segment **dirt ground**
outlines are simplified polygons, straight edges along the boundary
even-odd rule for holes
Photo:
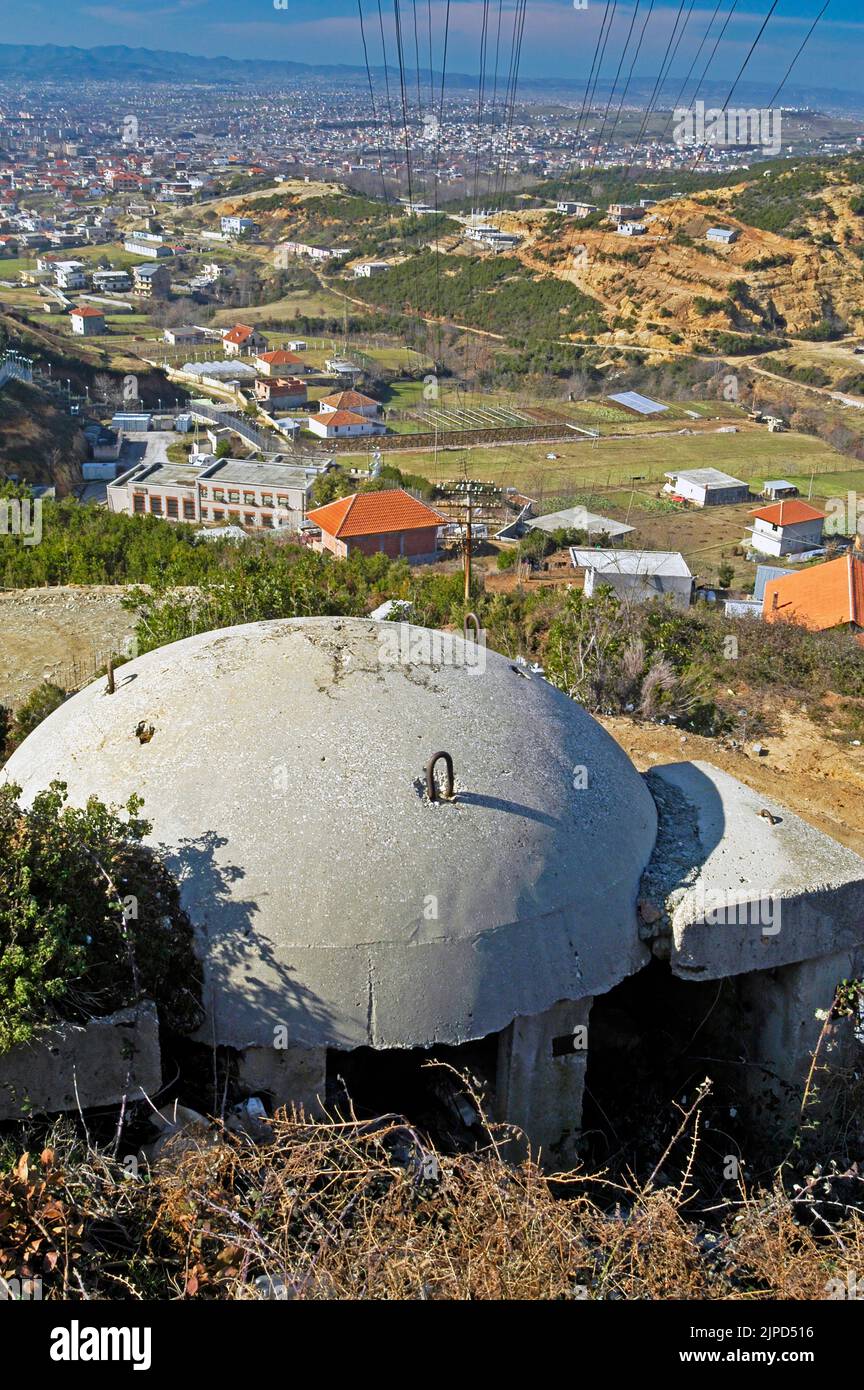
[[[753,752],[750,743],[745,750],[730,749],[724,742],[691,734],[683,734],[680,729],[649,724],[638,724],[624,717],[606,718],[600,720],[642,772],[659,763],[700,759],[707,761],[800,815],[804,820],[864,856],[864,747],[853,747],[848,738],[835,739],[801,708],[783,707],[776,712],[778,735],[760,739],[767,751],[763,757]]]
[[[120,606],[127,588],[106,586],[70,586],[47,589],[23,590],[0,593],[0,705],[16,708],[42,680],[50,680],[67,690],[77,688],[103,667],[109,654],[126,652],[134,627],[134,617]]]

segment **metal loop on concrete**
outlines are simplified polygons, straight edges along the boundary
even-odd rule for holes
[[[469,625],[473,624],[473,640],[475,645],[478,645],[480,641],[480,624],[478,616],[473,611],[466,614],[463,625],[463,633],[466,643],[469,639]]]
[[[454,766],[452,757],[446,752],[442,751],[433,755],[426,766],[426,785],[428,799],[432,802],[439,801],[439,795],[435,777],[436,766],[439,761],[444,760],[446,771],[446,781],[443,799],[448,800],[453,800],[455,795]]]

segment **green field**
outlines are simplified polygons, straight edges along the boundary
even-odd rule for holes
[[[778,435],[760,431],[745,431],[734,435],[699,434],[690,436],[648,435],[561,444],[521,444],[438,450],[437,462],[431,450],[404,451],[399,453],[405,468],[432,478],[456,477],[466,470],[471,477],[495,481],[530,492],[539,490],[565,495],[591,485],[621,487],[636,478],[662,485],[664,472],[677,468],[714,467],[760,485],[767,479],[787,476],[808,480],[812,471],[832,480],[854,475],[837,471],[841,456],[816,438],[789,433]],[[547,451],[557,453],[557,460],[546,460]]]

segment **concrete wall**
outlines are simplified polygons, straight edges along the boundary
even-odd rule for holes
[[[581,1128],[582,1104],[587,1058],[588,1021],[592,1000],[588,997],[577,1001],[561,1001],[542,1014],[518,1018],[500,1035],[496,1084],[496,1117],[521,1129],[525,1139],[514,1139],[506,1148],[506,1156],[513,1161],[525,1156],[530,1148],[535,1158],[539,1153],[545,1168],[559,1171],[572,1167],[577,1159],[577,1145]]]
[[[801,1118],[812,1120],[830,1103],[831,1077],[854,1066],[861,1054],[852,1018],[826,1023],[839,981],[860,976],[864,954],[860,951],[839,953],[741,977],[738,982],[740,1008],[736,1029],[743,1060],[743,1085],[758,1125],[794,1127]],[[802,1116],[805,1092],[809,1099]],[[812,1058],[818,1047],[815,1070]]]

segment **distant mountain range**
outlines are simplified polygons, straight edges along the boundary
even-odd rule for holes
[[[121,81],[125,83],[274,84],[292,80],[327,83],[367,82],[366,67],[329,64],[311,65],[297,62],[204,57],[175,52],[114,45],[90,48],[0,44],[0,80],[46,78],[58,81]],[[786,106],[808,106],[830,114],[864,118],[864,96],[858,92],[804,86],[796,83],[783,88],[782,99]],[[520,80],[519,95],[523,100],[582,99],[588,73],[580,78],[546,77]],[[770,83],[741,82],[735,90],[734,104],[747,106],[767,104],[774,93]],[[706,102],[722,104],[729,97],[729,81],[702,82],[697,96]],[[642,105],[650,99],[657,79],[647,76],[630,83],[628,105]],[[477,75],[453,72],[447,75],[447,88],[454,92],[477,86]],[[679,99],[680,79],[674,78],[661,86],[659,103],[667,108]],[[608,97],[611,83],[601,80],[596,85],[595,101]],[[384,69],[378,66],[372,73],[383,82]],[[693,101],[693,93],[688,85],[686,100]],[[428,73],[422,73],[420,81],[428,81]],[[414,84],[414,71],[407,74]]]

